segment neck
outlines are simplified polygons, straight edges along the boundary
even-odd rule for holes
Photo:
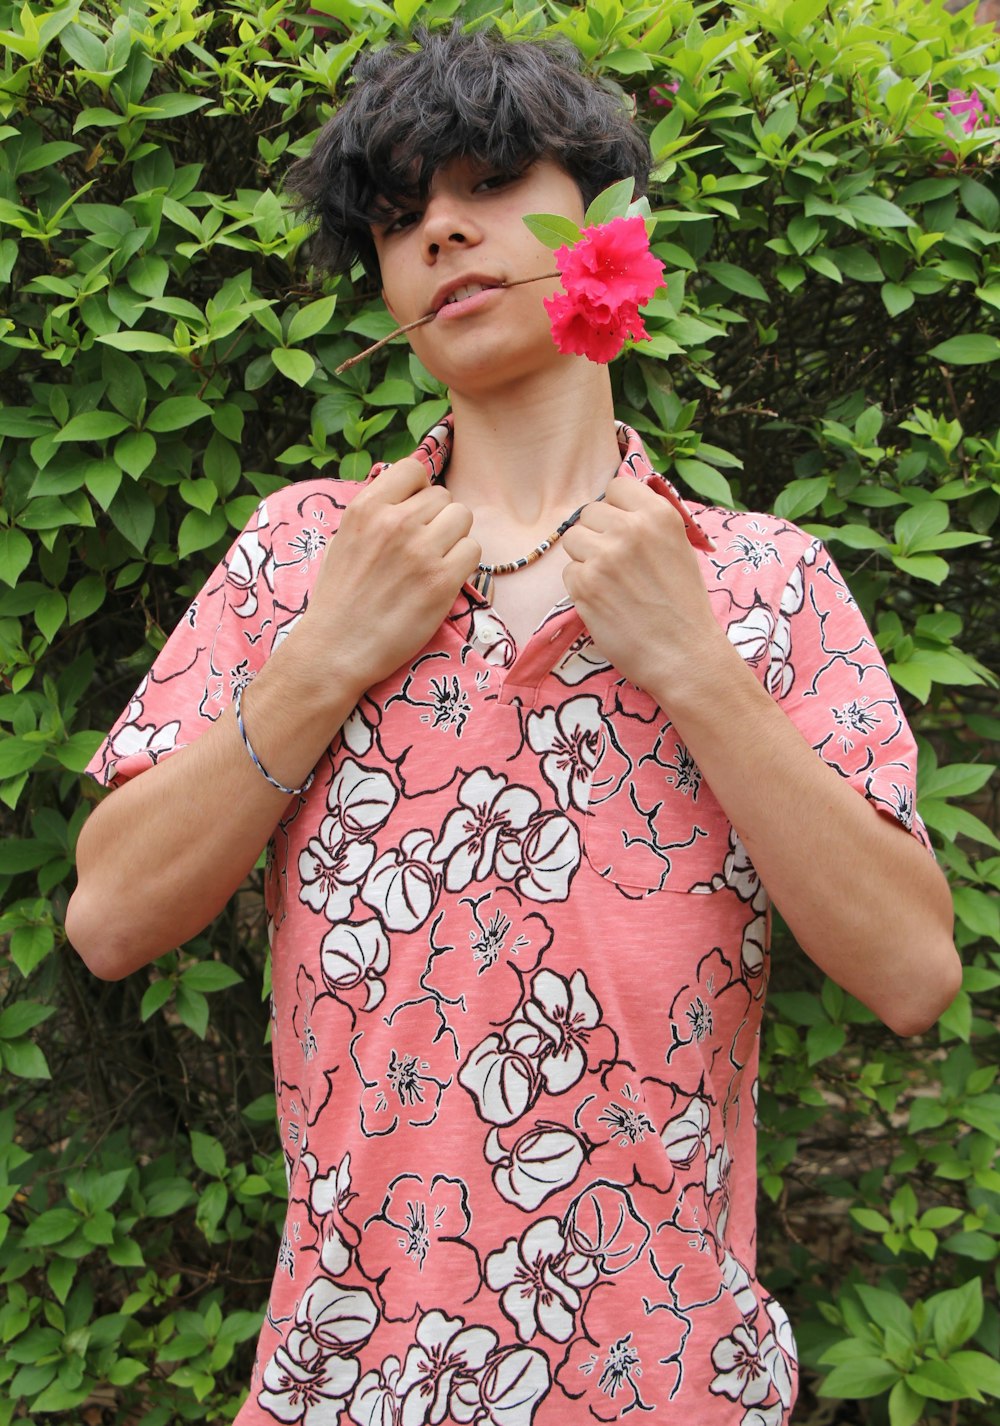
[[[467,395],[451,391],[456,433],[446,482],[454,498],[468,505],[476,515],[490,511],[506,522],[528,529],[551,522],[557,525],[573,508],[590,500],[602,491],[620,463],[608,370],[579,358],[569,368],[534,379],[529,389],[519,384],[516,390]]]

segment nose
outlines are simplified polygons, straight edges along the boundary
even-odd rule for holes
[[[481,233],[469,208],[456,194],[445,192],[440,192],[428,198],[423,217],[423,245],[425,261],[432,263],[443,253],[450,249],[474,246],[481,240]]]

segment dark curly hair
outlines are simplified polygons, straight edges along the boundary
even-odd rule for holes
[[[365,53],[354,65],[354,84],[344,104],[322,129],[309,156],[298,161],[290,170],[286,182],[302,210],[319,223],[311,254],[317,265],[335,272],[347,271],[358,257],[371,275],[378,276],[378,265],[369,227],[389,209],[425,198],[434,171],[455,158],[468,157],[498,171],[515,171],[544,156],[554,159],[576,181],[585,204],[610,183],[634,176],[637,196],[644,193],[651,162],[648,142],[631,120],[621,96],[581,73],[578,51],[563,41],[509,41],[492,29],[465,35],[457,24],[450,31],[417,34],[418,49],[398,44]]]

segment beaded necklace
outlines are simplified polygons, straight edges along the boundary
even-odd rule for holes
[[[510,574],[531,565],[556,544],[565,532],[577,522],[586,505],[582,505],[574,511],[550,534],[525,556],[515,560],[493,564],[479,563],[475,574],[469,582],[488,603],[493,604],[493,584],[495,577]],[[604,491],[591,502],[585,503],[597,503],[605,498]]]

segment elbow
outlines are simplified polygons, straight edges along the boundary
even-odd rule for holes
[[[92,974],[105,981],[115,981],[124,978],[134,967],[134,963],[117,944],[107,916],[94,916],[89,909],[84,891],[78,886],[71,897],[66,909],[65,928],[68,941]]]
[[[938,949],[920,974],[911,977],[906,994],[901,993],[895,1004],[882,1017],[886,1025],[897,1035],[903,1038],[919,1035],[931,1029],[955,999],[962,987],[962,964],[950,936]]]

